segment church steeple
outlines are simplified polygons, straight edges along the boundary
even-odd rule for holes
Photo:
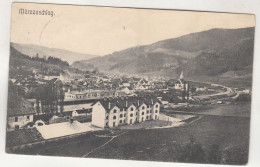
[[[178,79],[184,79],[183,72],[183,70],[180,75],[180,78]]]

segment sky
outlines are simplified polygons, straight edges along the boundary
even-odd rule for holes
[[[60,5],[48,4],[17,3],[13,3],[12,9],[11,32],[11,42],[18,43],[39,45],[51,48],[58,48],[81,53],[97,55],[101,56],[132,47],[137,46],[151,44],[155,42],[188,34],[216,28],[221,28],[234,29],[238,28],[251,27],[255,26],[255,19],[254,15],[244,14],[217,13],[209,12],[197,12],[185,11],[163,10],[140,9],[85,6]],[[44,10],[53,11],[54,15],[39,15],[19,14],[19,9],[25,9],[41,11]]]

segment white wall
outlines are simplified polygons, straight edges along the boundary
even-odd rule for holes
[[[25,125],[30,122],[33,122],[33,115],[26,115],[22,116],[14,116],[8,117],[8,125],[11,126],[7,129],[10,130],[14,130],[16,125],[19,125],[19,128],[23,127]],[[18,119],[17,123],[16,121],[15,123],[15,117],[19,118]],[[27,116],[29,116],[29,119],[27,119]]]
[[[160,105],[157,101],[153,106],[152,113],[152,119],[158,119],[159,117],[160,109]],[[156,109],[158,111],[159,112],[155,113]],[[158,107],[155,106],[158,105]],[[156,115],[157,118],[155,118]]]
[[[127,114],[125,115],[127,115],[126,119],[126,123],[129,124],[130,124],[130,120],[132,119],[132,124],[135,123],[136,119],[136,107],[133,105],[132,105],[128,107],[127,110]],[[131,111],[131,109],[133,106],[133,111]],[[133,114],[133,115],[131,118],[130,115]]]
[[[93,106],[92,111],[92,125],[103,128],[105,127],[105,123],[106,113],[105,109],[100,102],[98,102]]]
[[[146,104],[142,104],[139,108],[138,117],[138,122],[142,122],[142,117],[144,122],[146,120],[146,116],[147,108]],[[144,115],[142,115],[142,112],[144,112]],[[144,109],[141,108],[144,106]]]
[[[117,127],[119,123],[119,115],[120,109],[119,108],[115,106],[116,107],[114,107],[110,110],[109,117],[108,125],[109,127],[113,127],[113,123],[115,122],[115,127]],[[113,119],[114,116],[116,116],[116,119]],[[114,110],[116,110],[116,113],[114,113]]]

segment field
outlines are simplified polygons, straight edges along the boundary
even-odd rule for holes
[[[192,77],[188,78],[189,80],[201,82],[206,82],[215,83],[219,84],[224,85],[231,88],[244,88],[251,89],[252,87],[252,78],[251,71],[248,75],[244,75],[236,78],[234,77],[218,77],[202,76]]]
[[[140,130],[131,131],[115,139],[110,143],[89,155],[89,157],[103,158],[143,160],[168,161],[185,161],[185,159],[181,159],[181,154],[188,150],[183,150],[180,153],[181,146],[185,146],[189,143],[191,139],[197,144],[201,145],[203,149],[208,150],[215,146],[219,148],[218,152],[223,152],[227,150],[240,148],[246,152],[248,148],[249,134],[249,118],[228,117],[212,116],[203,116],[200,120],[188,126],[178,127],[166,129]],[[207,162],[203,161],[195,160],[198,162]],[[246,161],[240,163],[245,163]]]
[[[122,130],[111,130],[95,132],[79,138],[59,142],[55,144],[48,144],[41,148],[34,148],[19,153],[38,155],[61,156],[83,157],[104,158],[114,159],[158,161],[181,162],[210,163],[235,164],[244,164],[247,162],[249,138],[250,117],[210,115],[201,115],[200,119],[185,126],[161,129],[144,129]],[[251,108],[245,107],[243,108],[237,107],[248,112]],[[228,106],[226,112],[234,112]],[[222,108],[223,112],[226,108]]]
[[[250,111],[251,109],[251,103],[249,102],[237,102],[239,103],[229,104],[218,104],[208,105],[189,107],[185,108],[171,109],[167,109],[166,112],[167,114],[182,113],[199,114],[208,115],[212,115],[231,116],[250,117],[251,113]]]

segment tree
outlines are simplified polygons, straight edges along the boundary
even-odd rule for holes
[[[40,108],[39,104],[40,102],[38,98],[36,98],[36,113],[40,114],[38,113],[40,113]]]
[[[185,145],[180,147],[178,151],[180,154],[178,158],[178,161],[181,162],[191,162],[198,163],[205,162],[205,153],[203,149],[201,144],[199,144],[195,143],[195,139],[192,137],[191,137],[188,144]]]
[[[208,153],[207,151],[207,155],[206,158],[207,156],[207,161],[210,163],[215,164],[219,164],[221,161],[221,151],[219,145],[215,144],[210,147]]]
[[[41,85],[36,88],[36,100],[40,101],[40,102],[42,106],[42,112],[46,114],[52,114],[56,112],[57,114],[58,110],[58,107],[57,107],[59,99],[58,98],[58,91],[59,91],[56,86],[54,82],[51,80],[50,82],[44,85]]]

